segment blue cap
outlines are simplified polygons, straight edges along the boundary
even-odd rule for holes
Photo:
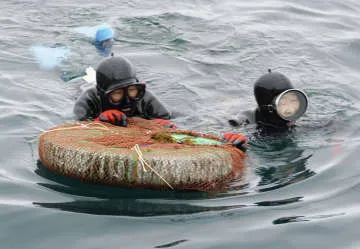
[[[113,32],[111,28],[107,27],[101,27],[103,28],[99,28],[96,32],[96,41],[100,43],[106,40],[114,38],[113,37]]]

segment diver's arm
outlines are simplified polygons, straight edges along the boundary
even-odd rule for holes
[[[146,90],[146,92],[143,98],[140,102],[141,102],[139,108],[140,106],[141,112],[140,110],[142,118],[151,119],[159,118],[162,119],[169,119],[171,118],[171,114],[168,110],[158,98],[152,93],[150,91]]]
[[[79,121],[91,120],[95,119],[100,113],[100,99],[97,94],[96,88],[93,88],[86,90],[79,98],[76,102],[74,108],[74,112],[77,117]]]
[[[229,124],[233,126],[244,126],[251,123],[255,123],[255,115],[253,111],[243,111],[245,112],[238,113],[238,114],[233,116],[232,118],[228,120]]]

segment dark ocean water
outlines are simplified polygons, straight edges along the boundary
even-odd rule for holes
[[[213,1],[88,1],[5,0],[0,3],[0,83],[0,127],[1,145],[0,168],[0,248],[24,248],[28,249],[51,248],[242,248],[342,248],[355,249],[360,247],[359,229],[360,215],[360,169],[359,165],[360,143],[360,99],[359,95],[360,63],[360,3],[354,0],[334,1],[242,1],[235,0]],[[214,194],[143,190],[131,190],[90,185],[62,177],[49,171],[39,163],[37,151],[38,137],[42,131],[59,124],[75,121],[71,111],[80,86],[60,79],[64,73],[77,73],[89,66],[95,66],[101,57],[92,45],[88,33],[94,26],[107,24],[114,28],[116,35],[114,52],[129,58],[137,66],[139,78],[147,82],[148,86],[176,115],[175,121],[179,127],[218,135],[225,131],[242,132],[250,139],[246,175],[225,192]],[[278,137],[258,137],[254,126],[238,129],[230,127],[225,120],[239,111],[252,109],[256,106],[252,91],[253,82],[269,68],[284,73],[291,79],[294,85],[308,93],[310,104],[308,111],[291,134]],[[42,66],[34,50],[40,47],[49,48],[48,63],[54,56],[63,57],[52,65]]]

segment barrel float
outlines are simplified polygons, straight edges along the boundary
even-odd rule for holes
[[[210,135],[189,131],[171,129],[162,127],[149,120],[138,118],[128,118],[128,127],[121,127],[101,122],[81,122],[62,125],[49,129],[41,134],[39,140],[39,156],[42,163],[47,167],[60,174],[88,182],[132,188],[142,188],[188,190],[209,191],[224,189],[231,181],[241,177],[244,169],[243,160],[246,154],[229,144],[224,144],[218,137]]]

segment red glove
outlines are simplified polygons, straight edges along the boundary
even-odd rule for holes
[[[224,133],[222,136],[223,139],[227,142],[233,143],[232,144],[233,146],[239,149],[244,152],[247,150],[247,143],[246,138],[245,136],[241,134],[231,133]]]
[[[175,123],[173,123],[168,120],[160,119],[154,119],[154,122],[157,124],[162,126],[166,128],[172,128],[176,129],[177,127]]]
[[[101,113],[95,120],[96,121],[100,121],[109,123],[115,125],[125,127],[127,126],[127,119],[126,115],[122,112],[118,110],[112,109],[113,110],[108,110]]]

